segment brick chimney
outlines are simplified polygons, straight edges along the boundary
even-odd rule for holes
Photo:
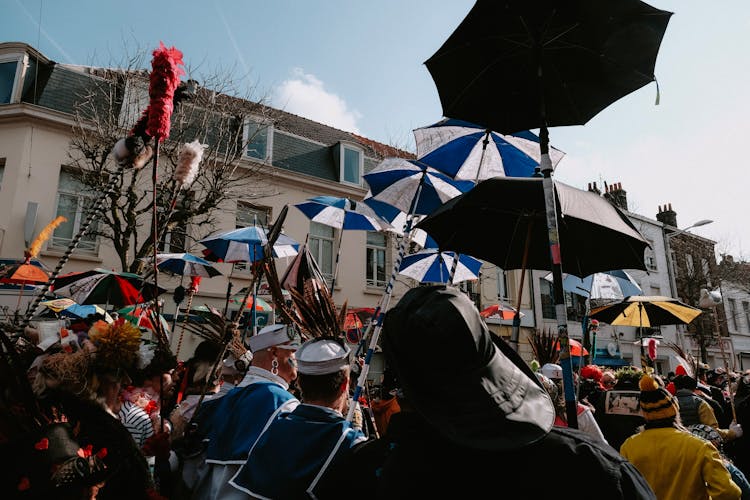
[[[607,199],[614,205],[623,210],[628,211],[627,196],[626,190],[622,189],[622,185],[620,182],[608,185],[605,181],[605,192],[603,196]]]
[[[656,214],[656,219],[666,225],[668,225],[676,228],[677,226],[676,212],[672,208],[671,202],[663,206],[659,206],[657,216]]]
[[[594,183],[588,183],[588,188],[587,190],[591,192],[598,194],[596,195],[601,195],[601,192],[599,188],[598,187],[596,182],[592,182]]]

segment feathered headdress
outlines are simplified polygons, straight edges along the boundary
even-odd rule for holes
[[[42,246],[51,236],[53,232],[58,226],[67,221],[67,218],[63,216],[58,216],[45,227],[42,230],[33,241],[29,247],[24,253],[26,263],[29,263],[32,258],[38,256]]]
[[[308,337],[342,339],[347,310],[346,301],[338,312],[330,291],[314,258],[305,243],[300,250],[279,284],[273,263],[267,270],[269,284],[277,309],[286,320],[296,325],[300,330],[303,336]],[[282,287],[289,291],[294,307],[287,307],[281,292]]]

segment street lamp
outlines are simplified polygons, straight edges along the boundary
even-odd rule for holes
[[[667,260],[667,267],[669,282],[670,282],[671,296],[679,299],[678,294],[676,280],[676,274],[672,257],[672,252],[670,242],[673,237],[684,233],[690,229],[712,223],[714,221],[710,219],[702,219],[683,229],[672,232],[667,232],[665,224],[663,234]],[[683,334],[684,335],[683,325],[679,325],[676,330],[678,335],[679,344],[683,346],[684,342]]]

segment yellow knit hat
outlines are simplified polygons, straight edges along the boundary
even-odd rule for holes
[[[657,381],[649,374],[645,374],[640,379],[639,386],[641,391],[640,396],[640,407],[645,420],[650,421],[669,419],[674,419],[679,413],[679,405],[677,401],[669,392],[665,387],[659,385]]]

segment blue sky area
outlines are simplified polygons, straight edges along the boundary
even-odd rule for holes
[[[152,51],[162,41],[183,51],[186,64],[194,76],[220,69],[230,72],[254,90],[254,96],[269,98],[276,107],[389,144],[413,149],[412,130],[443,118],[436,89],[423,62],[435,52],[473,6],[473,0],[290,1],[230,0],[141,1],[115,2],[108,0],[1,0],[0,40],[27,42],[58,63],[113,66],[138,49]],[[692,230],[717,242],[717,252],[750,259],[750,200],[747,152],[750,109],[750,96],[747,90],[750,79],[750,3],[745,0],[702,1],[694,0],[651,0],[653,6],[673,12],[656,64],[661,104],[655,105],[657,90],[653,83],[616,102],[583,126],[551,128],[551,144],[567,153],[554,174],[560,180],[584,189],[589,182],[623,184],[632,211],[654,219],[659,206],[671,203],[682,229],[701,219],[714,219],[714,223]]]

